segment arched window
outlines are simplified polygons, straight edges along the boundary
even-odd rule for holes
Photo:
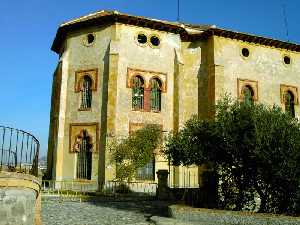
[[[92,165],[92,149],[91,138],[88,134],[86,130],[83,130],[79,136],[77,138],[79,141],[78,145],[79,145],[77,160],[77,178],[80,179],[86,179],[90,180],[91,179]]]
[[[246,85],[243,89],[243,102],[246,104],[253,104],[254,98],[254,92],[252,88],[248,85]]]
[[[151,110],[156,111],[160,111],[161,109],[161,84],[160,80],[155,78],[156,79],[152,79],[151,84]]]
[[[289,114],[293,117],[295,117],[295,109],[294,96],[292,92],[291,91],[287,91],[285,94],[285,112]]]
[[[87,109],[91,108],[92,102],[92,79],[87,75],[86,74],[83,78],[81,89],[81,103],[80,108],[83,109]]]
[[[140,76],[136,76],[133,78],[132,95],[132,108],[136,110],[140,110],[144,108],[144,81],[142,77]]]

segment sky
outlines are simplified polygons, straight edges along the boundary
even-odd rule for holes
[[[129,14],[173,21],[177,20],[177,0],[52,0],[1,0],[0,7],[0,74],[1,78],[0,99],[0,125],[8,126],[24,130],[33,134],[41,142],[41,156],[46,155],[48,138],[52,77],[59,57],[50,49],[58,27],[62,22],[103,9],[114,10]],[[218,27],[264,36],[296,43],[300,43],[300,31],[299,27],[300,17],[300,0],[212,0],[208,1],[194,0],[180,0],[180,22],[199,24],[214,24]],[[286,10],[287,30],[284,21],[283,4]]]

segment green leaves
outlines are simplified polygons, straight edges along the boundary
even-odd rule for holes
[[[260,104],[248,104],[238,101],[234,101],[226,95],[215,107],[215,118],[210,120],[203,120],[199,119],[195,116],[187,121],[183,129],[177,134],[168,138],[165,152],[169,157],[172,163],[176,165],[207,164],[211,165],[218,173],[219,179],[219,203],[221,207],[240,210],[253,200],[254,193],[259,194],[261,199],[260,210],[264,212],[300,213],[300,195],[299,191],[300,181],[300,126],[298,120],[283,112],[276,106],[271,107]]]
[[[114,141],[110,144],[109,149],[111,153],[113,161],[117,163],[117,177],[121,180],[131,180],[134,176],[137,169],[144,166],[153,158],[154,150],[158,148],[162,141],[162,131],[160,127],[156,125],[145,125],[144,127],[134,132],[128,137],[118,142]]]

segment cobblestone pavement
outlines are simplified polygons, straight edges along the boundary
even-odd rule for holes
[[[42,219],[43,225],[148,225],[153,224],[147,220],[153,215],[165,216],[167,210],[167,203],[155,201],[93,201],[87,202],[73,201],[66,199],[62,200],[58,198],[42,198]]]

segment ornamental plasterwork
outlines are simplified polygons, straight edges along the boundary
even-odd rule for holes
[[[127,71],[127,86],[128,88],[132,88],[132,81],[134,77],[138,75],[142,77],[143,78],[145,83],[144,88],[147,89],[151,89],[151,79],[158,78],[161,82],[162,85],[161,90],[162,92],[166,92],[167,86],[167,75],[166,73],[150,71],[137,69],[128,68]]]
[[[294,104],[297,105],[299,104],[298,95],[298,88],[294,86],[282,84],[280,84],[280,89],[281,103],[284,104],[285,102],[285,95],[289,90],[294,96]]]
[[[90,147],[90,151],[94,153],[97,153],[99,148],[98,143],[99,143],[98,138],[98,123],[79,123],[77,124],[70,124],[70,128],[69,133],[70,137],[69,138],[69,152],[72,153],[76,153],[80,151],[80,146],[79,146],[82,140],[84,130],[88,136],[89,143],[88,144]]]
[[[251,80],[245,79],[239,79],[238,77],[237,82],[237,95],[240,100],[242,100],[244,99],[244,95],[243,91],[244,87],[249,86],[253,91],[253,99],[254,101],[258,101],[258,81]]]
[[[80,70],[75,72],[75,92],[80,92],[82,88],[82,84],[83,78],[86,74],[87,75],[91,78],[92,82],[92,90],[95,91],[97,90],[98,74],[98,69],[89,69],[87,70]]]

